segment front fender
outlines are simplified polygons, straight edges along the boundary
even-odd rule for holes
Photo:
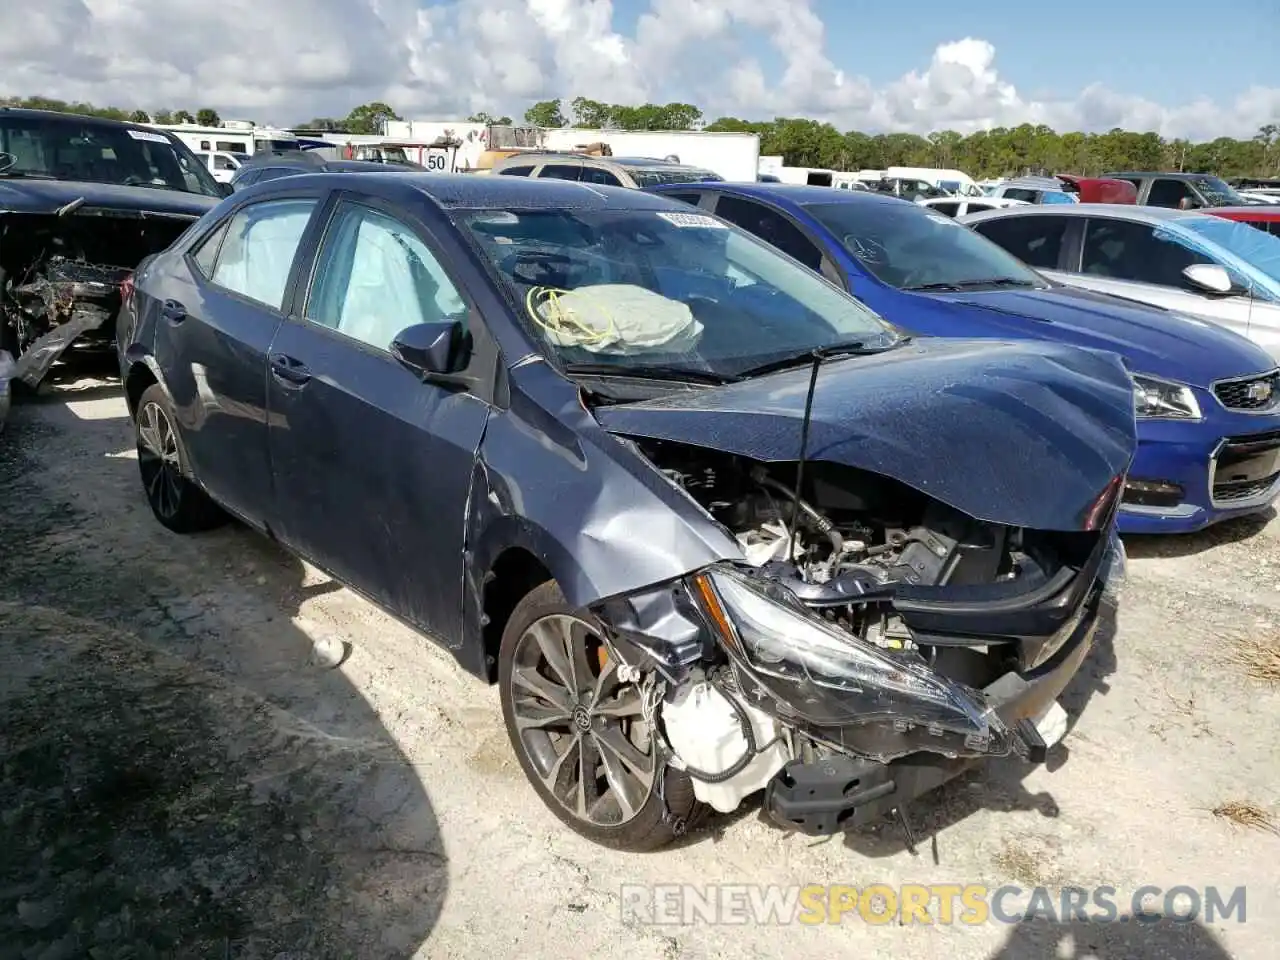
[[[596,606],[602,601],[676,579],[718,561],[743,559],[739,543],[684,492],[662,475],[629,444],[607,433],[581,404],[576,389],[540,363],[521,369],[523,384],[513,384],[511,407],[490,417],[472,478],[467,506],[463,644],[469,648],[480,642],[484,579],[502,553],[516,546],[536,557],[558,583],[567,601],[577,607]]]

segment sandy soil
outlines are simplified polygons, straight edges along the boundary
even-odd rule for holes
[[[157,525],[143,501],[123,399],[111,383],[79,382],[14,407],[0,449],[0,958],[346,958],[611,955],[641,958],[887,956],[1006,960],[1273,957],[1280,930],[1280,836],[1213,815],[1226,802],[1250,803],[1280,818],[1280,690],[1256,682],[1232,654],[1250,640],[1274,638],[1280,621],[1280,522],[1244,522],[1184,540],[1131,542],[1130,584],[1116,635],[1096,651],[1067,704],[1080,718],[1063,751],[1042,768],[1001,761],[946,788],[913,814],[924,840],[913,857],[892,825],[821,843],[773,830],[753,811],[717,821],[676,848],[646,857],[613,853],[576,838],[538,803],[509,751],[495,693],[460,671],[447,654],[266,541],[239,526],[185,539]],[[620,919],[622,884],[677,883],[1003,883],[1118,887],[1123,898],[1139,885],[1248,887],[1248,922],[1086,925],[874,926],[852,918],[839,926],[651,926]]]

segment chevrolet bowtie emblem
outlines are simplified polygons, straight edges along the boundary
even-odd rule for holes
[[[1247,395],[1250,400],[1257,401],[1264,401],[1270,398],[1273,391],[1272,384],[1268,381],[1259,381],[1249,385],[1247,389]]]

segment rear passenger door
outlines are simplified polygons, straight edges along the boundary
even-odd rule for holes
[[[1035,214],[1031,215],[998,217],[972,224],[971,228],[981,235],[994,242],[1031,267],[1042,270],[1061,270],[1066,262],[1064,255],[1071,245],[1067,241],[1079,229],[1074,217]]]
[[[267,404],[265,374],[269,347],[285,316],[290,293],[300,270],[298,254],[323,194],[315,193],[261,200],[241,207],[185,255],[189,283],[166,290],[156,327],[155,352],[176,409],[193,470],[215,498],[254,525],[266,524],[272,497],[267,445]]]
[[[466,503],[477,450],[486,424],[498,351],[458,278],[458,267],[424,224],[399,207],[365,195],[342,195],[327,218],[305,296],[293,318],[282,324],[272,346],[268,379],[271,464],[278,494],[274,516],[280,537],[308,558],[420,628],[444,638],[460,636]],[[420,377],[393,357],[391,344],[399,333],[412,325],[458,319],[467,330],[472,346],[469,367],[448,382]]]

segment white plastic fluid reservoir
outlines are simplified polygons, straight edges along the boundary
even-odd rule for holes
[[[681,686],[662,706],[662,716],[669,744],[675,752],[680,766],[712,774],[723,773],[741,761],[748,748],[739,716],[724,694],[707,681]],[[746,796],[764,787],[789,759],[785,743],[777,740],[779,725],[773,717],[749,704],[738,701],[750,720],[757,750],[771,743],[730,779],[720,783],[711,783],[692,777],[696,798],[723,813],[735,810]]]

